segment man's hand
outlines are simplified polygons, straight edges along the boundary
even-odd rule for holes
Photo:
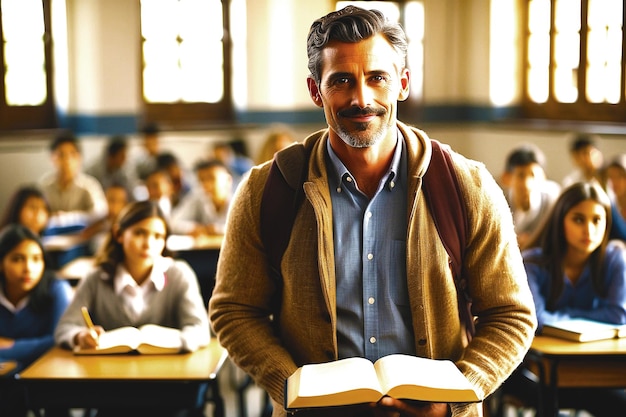
[[[4,337],[0,337],[0,349],[8,349],[12,347],[13,347],[15,341],[14,340],[14,339]]]
[[[385,396],[374,405],[374,417],[448,417],[450,414],[450,410],[448,404],[444,403],[427,403],[429,402],[420,403],[413,401],[408,402]]]

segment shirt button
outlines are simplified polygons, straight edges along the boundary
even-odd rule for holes
[[[342,191],[342,188],[341,187],[337,187],[336,191],[339,193],[343,192]]]
[[[366,215],[367,218],[371,218],[372,216],[372,212],[367,212]]]
[[[368,299],[368,303],[371,305],[375,303],[375,301],[374,297],[369,297]]]
[[[370,337],[369,342],[370,340],[371,345],[372,344],[376,343],[376,338],[374,337]]]
[[[373,253],[372,255],[371,253],[367,255],[368,260],[372,260],[374,256],[373,257]]]
[[[352,178],[348,176],[346,178],[347,183],[348,182],[352,182]]]
[[[389,185],[391,186],[389,187],[393,189],[395,186],[395,182],[393,181],[391,181]]]

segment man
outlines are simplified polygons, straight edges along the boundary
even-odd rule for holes
[[[511,151],[507,156],[505,174],[508,178],[508,186],[505,193],[512,212],[519,245],[523,247],[535,231],[540,227],[544,220],[549,214],[550,209],[560,194],[560,184],[547,179],[545,173],[545,157],[539,148],[530,144],[523,144]]]
[[[408,97],[410,74],[405,64],[406,36],[398,24],[387,22],[381,13],[349,6],[315,21],[308,36],[309,69],[308,88],[313,102],[324,110],[329,128],[309,136],[303,143],[312,150],[303,187],[306,197],[297,214],[281,265],[281,281],[270,278],[267,254],[260,238],[260,204],[270,165],[265,164],[251,170],[231,204],[226,233],[219,260],[216,286],[210,302],[210,317],[214,330],[236,364],[249,374],[273,398],[273,416],[284,416],[284,382],[300,365],[360,355],[373,361],[392,352],[452,360],[485,398],[519,365],[531,342],[536,324],[533,304],[517,244],[510,211],[499,188],[484,166],[454,154],[455,168],[467,206],[469,230],[464,262],[476,323],[476,334],[468,345],[457,307],[457,296],[447,256],[421,192],[421,179],[431,159],[431,142],[423,132],[396,121],[397,101]],[[381,416],[480,416],[482,404],[419,404],[386,397],[371,405],[297,412],[304,415]]]

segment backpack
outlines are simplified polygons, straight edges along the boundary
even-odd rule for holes
[[[454,169],[449,146],[432,139],[432,156],[430,164],[423,177],[422,189],[440,238],[448,254],[456,290],[460,320],[464,324],[468,341],[472,339],[475,332],[474,319],[471,309],[471,299],[467,292],[467,283],[463,273],[463,260],[466,241],[467,223],[466,209],[462,201],[459,183]],[[298,210],[304,199],[303,184],[306,179],[310,151],[302,143],[297,143],[276,154],[272,162],[263,193],[261,205],[261,238],[268,257],[271,275],[277,280],[281,280],[280,265],[283,254],[289,242],[292,227]],[[297,182],[288,183],[286,178],[300,178]],[[284,175],[284,172],[296,173],[299,175]]]

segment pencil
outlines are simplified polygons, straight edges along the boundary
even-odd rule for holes
[[[94,325],[92,320],[89,314],[88,310],[86,306],[84,306],[80,308],[85,322],[87,326],[90,330],[93,330],[94,329]]]

